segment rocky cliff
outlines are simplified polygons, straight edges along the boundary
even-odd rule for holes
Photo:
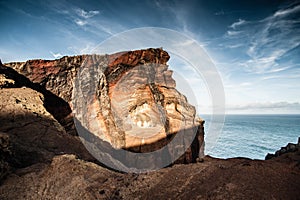
[[[42,93],[45,97],[44,105],[68,134],[77,135],[73,122],[73,117],[84,130],[93,136],[93,144],[97,140],[107,142],[116,149],[126,149],[137,153],[152,152],[168,146],[163,152],[164,158],[170,162],[185,163],[195,162],[198,157],[204,155],[203,148],[204,141],[203,120],[196,117],[195,108],[189,104],[186,98],[176,90],[176,84],[172,77],[172,71],[168,70],[167,62],[169,58],[169,54],[161,49],[148,49],[142,50],[123,52],[110,55],[89,55],[66,57],[56,60],[30,60],[26,62],[18,62],[5,64],[8,68],[25,77],[22,84]],[[8,78],[2,81],[7,88],[15,80]],[[165,162],[159,160],[162,155],[158,155],[151,158],[155,162]]]
[[[176,164],[160,170],[140,174],[132,173],[121,173],[108,169],[91,156],[75,131],[71,107],[80,113],[80,109],[76,110],[78,104],[87,107],[96,105],[102,108],[95,109],[100,115],[104,115],[101,101],[108,99],[111,105],[119,106],[117,110],[111,113],[113,121],[115,112],[122,116],[129,111],[122,106],[114,104],[113,99],[126,103],[121,105],[138,105],[132,107],[132,113],[128,115],[133,121],[139,117],[141,110],[147,111],[146,116],[152,114],[144,122],[135,121],[131,126],[137,128],[152,128],[155,124],[164,131],[173,129],[166,140],[181,133],[174,133],[177,129],[171,125],[161,126],[167,119],[161,120],[159,116],[169,117],[169,124],[179,119],[178,113],[191,118],[193,110],[188,104],[184,97],[174,90],[174,82],[165,66],[168,56],[157,57],[161,50],[147,50],[128,52],[107,56],[91,56],[87,60],[93,59],[95,63],[103,59],[111,66],[98,82],[105,79],[104,84],[98,84],[95,90],[97,99],[93,99],[94,94],[86,99],[90,104],[83,101],[84,90],[80,92],[73,88],[73,82],[77,74],[83,77],[90,73],[89,69],[80,71],[79,66],[87,56],[66,57],[53,61],[38,60],[21,63],[11,63],[6,66],[0,65],[0,199],[15,200],[22,199],[299,199],[300,193],[300,150],[299,145],[289,145],[278,153],[275,157],[266,161],[252,160],[245,158],[217,159],[206,156],[200,162],[191,164]],[[136,63],[154,61],[147,69],[155,72],[162,71],[161,75],[147,77],[144,72],[147,65],[135,68]],[[111,137],[91,134],[88,130],[89,135],[88,142],[99,142],[100,137],[112,143]],[[147,145],[130,147],[126,146],[128,139],[120,142],[132,151],[149,151]],[[198,140],[193,141],[191,149],[198,150],[197,143],[203,142],[203,134],[198,134]],[[149,106],[138,103],[142,99],[131,95],[135,91],[146,99]],[[117,121],[115,128],[123,127],[125,132],[131,129],[126,123]],[[177,104],[177,110],[172,106],[168,107],[168,102],[176,102],[172,95],[180,100]],[[78,89],[90,85],[80,81],[74,82]],[[135,85],[121,77],[129,77],[139,80]],[[187,152],[178,162],[186,162],[191,154]],[[68,89],[75,90],[78,98],[72,102],[72,94]],[[160,143],[155,142],[149,146],[150,150],[159,147]],[[109,142],[103,142],[105,151],[107,146],[111,146]],[[106,91],[104,97],[99,96],[99,91]],[[127,99],[119,99],[118,93],[124,95]],[[132,63],[126,67],[131,69],[129,74],[124,63]],[[81,129],[89,128],[90,124],[86,123]],[[38,63],[39,69],[29,63]],[[159,111],[164,111],[161,115],[153,110]],[[111,78],[108,74],[118,74]],[[110,70],[120,69],[119,73]],[[194,119],[194,126],[199,123]],[[156,86],[144,84],[149,82]],[[58,87],[50,87],[51,83]],[[187,115],[185,111],[192,112]],[[183,141],[181,136],[178,141]],[[160,61],[156,62],[156,56]],[[105,156],[109,160],[109,155]],[[110,80],[119,80],[115,82]]]

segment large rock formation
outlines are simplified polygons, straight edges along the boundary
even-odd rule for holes
[[[139,174],[129,173],[119,173],[103,167],[90,156],[73,130],[70,103],[72,106],[71,95],[67,90],[72,85],[59,78],[55,79],[55,74],[40,73],[40,80],[36,73],[36,83],[32,82],[33,76],[28,72],[27,77],[20,74],[11,68],[2,66],[0,62],[0,199],[15,200],[22,199],[299,199],[300,171],[300,148],[295,148],[291,144],[286,147],[286,152],[279,153],[278,157],[264,161],[243,158],[225,159],[216,159],[208,156],[204,157],[203,162],[186,165],[179,164],[153,172]],[[22,66],[29,69],[34,68],[28,62],[51,63],[47,67],[57,70],[57,77],[70,77],[72,83],[77,72],[84,76],[84,71],[74,71],[82,61],[82,57],[66,57],[55,61],[29,61],[25,63],[15,63],[15,68]],[[104,84],[115,94],[107,93],[110,100],[116,96],[116,92],[130,97],[132,91],[122,90],[124,84],[128,84],[140,93],[142,84],[132,85],[121,78],[114,85]],[[109,63],[127,62],[125,56],[120,57],[121,53],[113,56],[107,56]],[[77,91],[78,99],[74,102],[87,107],[99,104],[91,98],[86,99],[94,104],[82,104],[82,92]],[[171,78],[164,86],[160,86],[161,82],[154,77],[150,82],[154,80],[157,88],[171,89]],[[65,68],[59,69],[52,63],[59,63],[69,59],[79,61],[67,64]],[[157,119],[160,115],[153,111],[154,118],[146,121],[146,125],[153,121],[165,129]],[[51,82],[59,87],[51,89],[57,93],[51,92],[44,87]],[[132,76],[141,79],[146,77],[142,74],[137,73],[133,66]],[[146,144],[140,148],[133,147],[132,151],[147,151]],[[162,63],[152,65],[156,70],[165,69]],[[174,89],[162,94],[179,95]],[[159,105],[165,111],[175,111],[167,107],[162,107],[166,101]],[[140,129],[145,126],[145,122],[135,122]],[[158,98],[146,98],[148,102],[154,102]],[[142,106],[144,110],[152,113],[148,106]],[[133,112],[133,117],[140,112],[141,108]],[[91,133],[95,140],[86,142],[94,142],[99,137]],[[149,93],[156,94],[153,89],[149,86]],[[132,73],[121,73],[123,78]],[[141,57],[137,52],[126,53],[125,55],[132,55],[136,53]],[[169,95],[165,95],[163,99],[169,99]],[[117,112],[124,113],[121,107]],[[150,146],[150,150],[158,146]],[[199,134],[200,142],[203,135]],[[97,110],[101,115],[103,110]],[[169,116],[171,121],[175,117]],[[27,74],[26,69],[22,74]],[[166,70],[163,74],[170,73]],[[185,105],[181,102],[178,106]],[[109,76],[105,75],[107,81]],[[160,77],[171,77],[167,75]],[[102,138],[110,141],[109,138]],[[41,67],[41,71],[46,69]],[[68,68],[66,72],[61,72]],[[89,124],[84,125],[88,128]]]
[[[175,89],[176,84],[172,77],[172,73],[166,64],[169,58],[169,54],[161,49],[146,49],[119,53],[111,55],[90,55],[66,57],[56,60],[32,60],[25,62],[10,63],[5,64],[30,80],[33,86],[47,96],[45,105],[48,111],[63,125],[67,132],[75,134],[72,122],[71,107],[79,124],[92,135],[108,143],[117,149],[128,149],[134,152],[152,152],[160,149],[168,144],[167,149],[162,153],[171,161],[183,154],[176,162],[185,163],[194,162],[199,155],[203,155],[204,134],[203,129],[203,121],[196,117],[195,108],[188,103],[186,98]],[[55,102],[53,98],[60,98],[69,104]],[[50,100],[50,95],[46,92],[56,95]],[[13,84],[6,80],[5,84]]]

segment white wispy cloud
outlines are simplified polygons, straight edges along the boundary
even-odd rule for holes
[[[279,11],[275,12],[274,17],[277,17],[287,15],[298,12],[300,11],[300,5],[296,5],[298,6],[290,7],[292,8],[277,10]]]
[[[94,53],[94,51],[96,47],[96,45],[92,43],[88,42],[85,43],[85,44],[78,46],[71,46],[67,48],[70,51],[74,52],[76,54],[90,54]]]
[[[244,46],[244,44],[240,43],[240,44],[226,45],[226,48],[233,49],[238,48]]]
[[[237,43],[240,44],[241,40],[246,48],[245,52],[249,59],[240,62],[241,67],[248,72],[256,73],[260,74],[277,72],[289,69],[291,67],[280,63],[277,62],[284,57],[287,53],[300,45],[300,20],[294,17],[294,14],[300,12],[300,4],[295,6],[291,6],[287,8],[279,10],[272,15],[257,21],[247,21],[239,19],[229,26],[229,30],[225,34],[224,38],[227,42],[226,47],[229,47]]]
[[[125,27],[119,23],[110,18],[104,17],[106,16],[98,17],[101,15],[101,11],[97,10],[85,10],[81,8],[73,6],[70,7],[69,5],[64,3],[65,2],[60,2],[62,3],[51,5],[49,5],[48,8],[59,14],[63,15],[64,19],[79,27],[86,32],[90,33],[94,36],[98,36],[100,38],[105,38],[113,35],[119,32],[126,30],[126,27]],[[67,29],[69,28],[67,27],[63,27]],[[73,48],[77,49],[77,47]],[[71,26],[70,29],[72,28]]]
[[[88,22],[84,20],[79,19],[75,19],[74,21],[77,25],[82,26],[86,25]]]
[[[240,19],[236,22],[234,22],[231,26],[230,24],[230,28],[235,29],[239,26],[240,26],[246,23],[246,21],[242,19]]]
[[[240,105],[230,105],[226,106],[227,109],[232,110],[251,110],[268,109],[284,109],[286,110],[297,109],[299,112],[300,108],[300,103],[298,102],[286,102],[282,101],[284,102],[268,102],[252,103]]]
[[[86,11],[80,8],[76,8],[78,9],[75,9],[75,11],[79,17],[81,17],[85,19],[87,19],[99,14],[101,12],[97,10]]]
[[[54,58],[59,58],[63,56],[61,53],[53,53],[51,50],[50,53]]]
[[[183,9],[180,5],[171,1],[156,1],[155,3],[156,7],[160,9],[162,12],[167,13],[171,15],[173,20],[172,21],[172,22],[177,25],[174,28],[179,31],[195,39],[199,38],[199,34],[195,34],[191,29],[191,24],[187,18],[188,14],[187,10]]]
[[[227,33],[228,36],[235,36],[240,34],[244,32],[242,31],[236,31],[228,30]]]
[[[74,21],[77,25],[81,26],[85,26],[85,25],[89,24],[90,20],[88,20],[101,12],[96,10],[88,11],[86,11],[80,8],[76,8],[75,11],[75,12],[77,16],[78,17],[74,19]],[[70,16],[70,13],[66,13],[69,14]]]
[[[192,39],[189,39],[185,40],[186,41],[176,43],[175,46],[179,46],[183,48],[191,45],[196,42],[196,41]]]

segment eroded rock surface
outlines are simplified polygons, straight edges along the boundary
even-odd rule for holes
[[[169,58],[169,54],[161,49],[148,49],[118,53],[111,55],[90,55],[67,57],[52,61],[42,60],[32,60],[21,63],[8,63],[7,65],[26,77],[33,83],[39,85],[65,101],[72,108],[76,118],[84,128],[102,140],[107,142],[117,149],[124,148],[136,152],[149,152],[157,150],[165,146],[173,140],[176,144],[170,144],[166,153],[171,160],[178,155],[185,154],[176,162],[185,163],[195,162],[199,154],[203,156],[204,133],[202,120],[196,117],[195,108],[189,104],[186,98],[175,89],[176,84],[172,77],[172,73],[166,64]],[[70,123],[70,109],[64,108],[55,109],[55,105],[50,105],[48,109],[62,125],[74,128]],[[174,135],[178,135],[174,141]]]

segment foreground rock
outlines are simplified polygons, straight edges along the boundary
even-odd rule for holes
[[[0,135],[1,147],[2,163],[7,163],[10,167],[15,168],[26,167],[33,164],[41,162],[50,162],[53,156],[55,155],[67,153],[74,153],[83,159],[89,160],[93,160],[93,159],[82,144],[79,138],[67,134],[64,129],[50,113],[44,108],[44,96],[40,93],[29,88],[6,88],[4,89],[0,89]]]
[[[203,163],[198,163],[186,165],[177,165],[154,172],[143,174],[123,174],[114,172],[101,167],[92,163],[76,159],[74,155],[64,155],[55,157],[50,164],[37,164],[17,171],[9,176],[0,187],[0,199],[7,199],[91,199],[200,199],[298,199],[300,194],[299,186],[300,182],[300,170],[299,166],[300,154],[299,152],[290,153],[288,157],[278,157],[277,160],[262,161],[258,161],[246,159],[232,159],[224,160],[205,157]]]
[[[276,151],[275,154],[268,153],[265,158],[265,160],[267,160],[278,157],[285,154],[293,152],[296,152],[300,150],[300,136],[298,139],[298,143],[294,144],[292,143],[288,143],[286,147],[281,147],[281,149]]]

